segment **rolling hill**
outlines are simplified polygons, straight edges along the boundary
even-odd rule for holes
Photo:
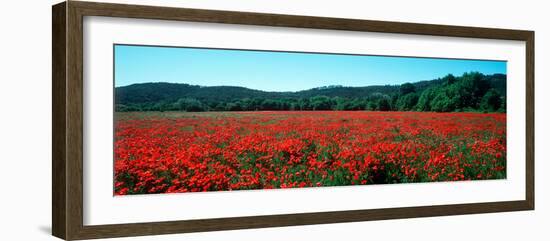
[[[210,110],[217,110],[216,106],[222,103],[226,104],[231,103],[254,100],[259,101],[280,101],[293,103],[301,100],[319,97],[337,98],[353,100],[361,99],[367,101],[374,98],[382,96],[391,97],[399,96],[401,94],[401,85],[382,85],[358,87],[334,86],[327,86],[294,92],[275,92],[256,90],[243,87],[231,86],[204,86],[175,83],[158,82],[154,83],[148,83],[134,84],[115,88],[115,102],[119,111],[130,110],[140,110],[171,109],[167,105],[173,104],[183,99],[196,101]],[[486,75],[479,74],[481,80],[489,85],[489,88],[496,90],[502,96],[506,96],[506,75],[502,74]],[[451,84],[448,76],[441,78],[411,83],[414,88],[414,92],[420,95],[425,89],[443,87]],[[283,109],[290,109],[291,105]],[[461,76],[455,79],[461,79]],[[227,109],[227,105],[223,108]]]

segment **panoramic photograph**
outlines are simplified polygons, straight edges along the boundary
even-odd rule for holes
[[[364,55],[329,53],[318,53],[131,45],[115,44],[114,52],[114,195],[224,191],[293,188],[332,187],[338,186],[491,180],[506,178],[506,99],[507,61]]]

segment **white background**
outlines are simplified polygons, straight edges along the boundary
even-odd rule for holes
[[[503,41],[395,34],[369,33],[339,31],[201,23],[95,17],[86,17],[84,23],[84,201],[84,225],[151,222],[226,217],[367,209],[464,203],[525,200],[525,43],[517,41]],[[113,197],[113,118],[112,113],[113,97],[113,43],[229,48],[240,49],[257,49],[406,56],[442,57],[507,60],[508,93],[507,100],[507,179],[486,181],[430,183],[399,185],[378,185],[250,191],[172,194]],[[156,207],[150,211],[145,211],[144,207]]]
[[[49,235],[51,214],[51,43],[51,5],[56,1],[32,1],[12,1],[3,5],[0,24],[3,31],[0,40],[1,77],[0,100],[3,109],[0,121],[0,136],[2,197],[0,203],[0,240],[56,240]],[[363,1],[298,1],[294,0],[262,1],[180,1],[166,0],[161,2],[187,7],[309,15],[463,25],[536,30],[536,124],[536,150],[545,150],[548,143],[545,137],[550,131],[544,123],[548,122],[549,114],[543,103],[550,101],[548,95],[550,72],[543,67],[550,65],[549,47],[550,39],[550,30],[545,23],[550,20],[544,1],[516,1],[512,3],[501,1],[399,1],[387,0],[376,4]],[[526,239],[541,240],[550,238],[547,226],[550,216],[549,181],[545,170],[550,169],[545,152],[539,151],[536,155],[536,211],[397,220],[246,230],[158,236],[155,240],[297,240],[372,239],[445,240],[511,240]],[[151,240],[151,237],[127,238],[127,240]],[[147,1],[132,1],[138,3]]]

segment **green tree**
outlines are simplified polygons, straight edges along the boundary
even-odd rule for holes
[[[174,110],[178,110],[190,112],[199,112],[208,110],[206,106],[201,102],[198,100],[190,98],[182,98],[177,101],[173,104],[171,109]]]
[[[391,109],[390,102],[389,98],[380,98],[377,103],[377,110],[382,111],[389,111]]]
[[[367,104],[367,100],[365,99],[364,99],[355,98],[351,99],[348,106],[350,110],[366,110]]]
[[[502,104],[502,100],[500,94],[494,89],[489,89],[483,97],[480,104],[481,109],[485,110],[486,111],[496,111],[500,109]]]
[[[441,112],[447,112],[455,110],[456,106],[446,94],[444,91],[439,91],[441,92],[437,93],[433,100],[432,100],[430,104],[432,111]]]
[[[506,103],[506,99],[503,95],[501,105],[499,109],[498,108],[498,112],[506,112],[506,107],[507,109]]]
[[[236,101],[238,102],[231,102],[226,105],[226,110],[229,111],[241,111],[243,110],[241,105],[240,102]]]
[[[403,111],[407,111],[415,109],[414,108],[417,104],[419,98],[417,94],[413,92],[411,92],[407,94],[399,97],[396,103],[396,106],[397,110]]]
[[[368,101],[367,104],[366,110],[370,110],[372,111],[377,109],[377,102],[373,101]]]
[[[309,98],[300,98],[298,101],[298,105],[301,111],[302,110],[312,110],[312,108],[311,104],[309,100]]]
[[[437,89],[433,88],[429,88],[425,90],[424,90],[419,97],[417,104],[414,108],[418,111],[431,111],[432,109],[430,102],[434,99],[435,95],[436,95]]]
[[[456,84],[452,87],[456,93],[454,94],[459,96],[460,100],[460,104],[459,108],[469,107],[472,108],[477,109],[482,98],[490,87],[490,83],[485,79],[481,73],[477,72],[471,72],[469,73],[465,73]]]
[[[332,97],[332,102],[335,103],[334,110],[349,110],[351,109],[350,105],[350,101],[347,99],[340,97],[334,97],[333,99]]]
[[[448,75],[438,79],[398,85],[390,85],[355,87],[329,86],[294,92],[272,92],[249,89],[244,87],[216,86],[208,87],[195,85],[163,83],[151,83],[137,84],[115,88],[115,111],[230,111],[245,110],[249,111],[264,110],[378,110],[390,111],[394,110],[437,111],[441,112],[454,111],[506,111],[506,74],[484,75],[477,72],[471,72],[458,76]]]
[[[411,83],[405,83],[400,86],[400,93],[402,96],[411,93],[415,92],[416,90],[415,86]]]
[[[332,102],[330,98],[326,96],[315,96],[310,99],[311,105],[313,110],[331,110],[332,108]]]
[[[457,78],[451,74],[449,74],[442,78],[442,79],[446,85],[450,85],[456,82],[457,80]]]

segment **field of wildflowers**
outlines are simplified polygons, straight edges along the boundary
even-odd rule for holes
[[[115,113],[115,195],[217,191],[284,188],[405,183],[470,180],[502,179],[506,177],[506,114],[405,112],[334,111],[277,111],[273,112],[210,112],[198,113],[176,112],[135,112]]]

